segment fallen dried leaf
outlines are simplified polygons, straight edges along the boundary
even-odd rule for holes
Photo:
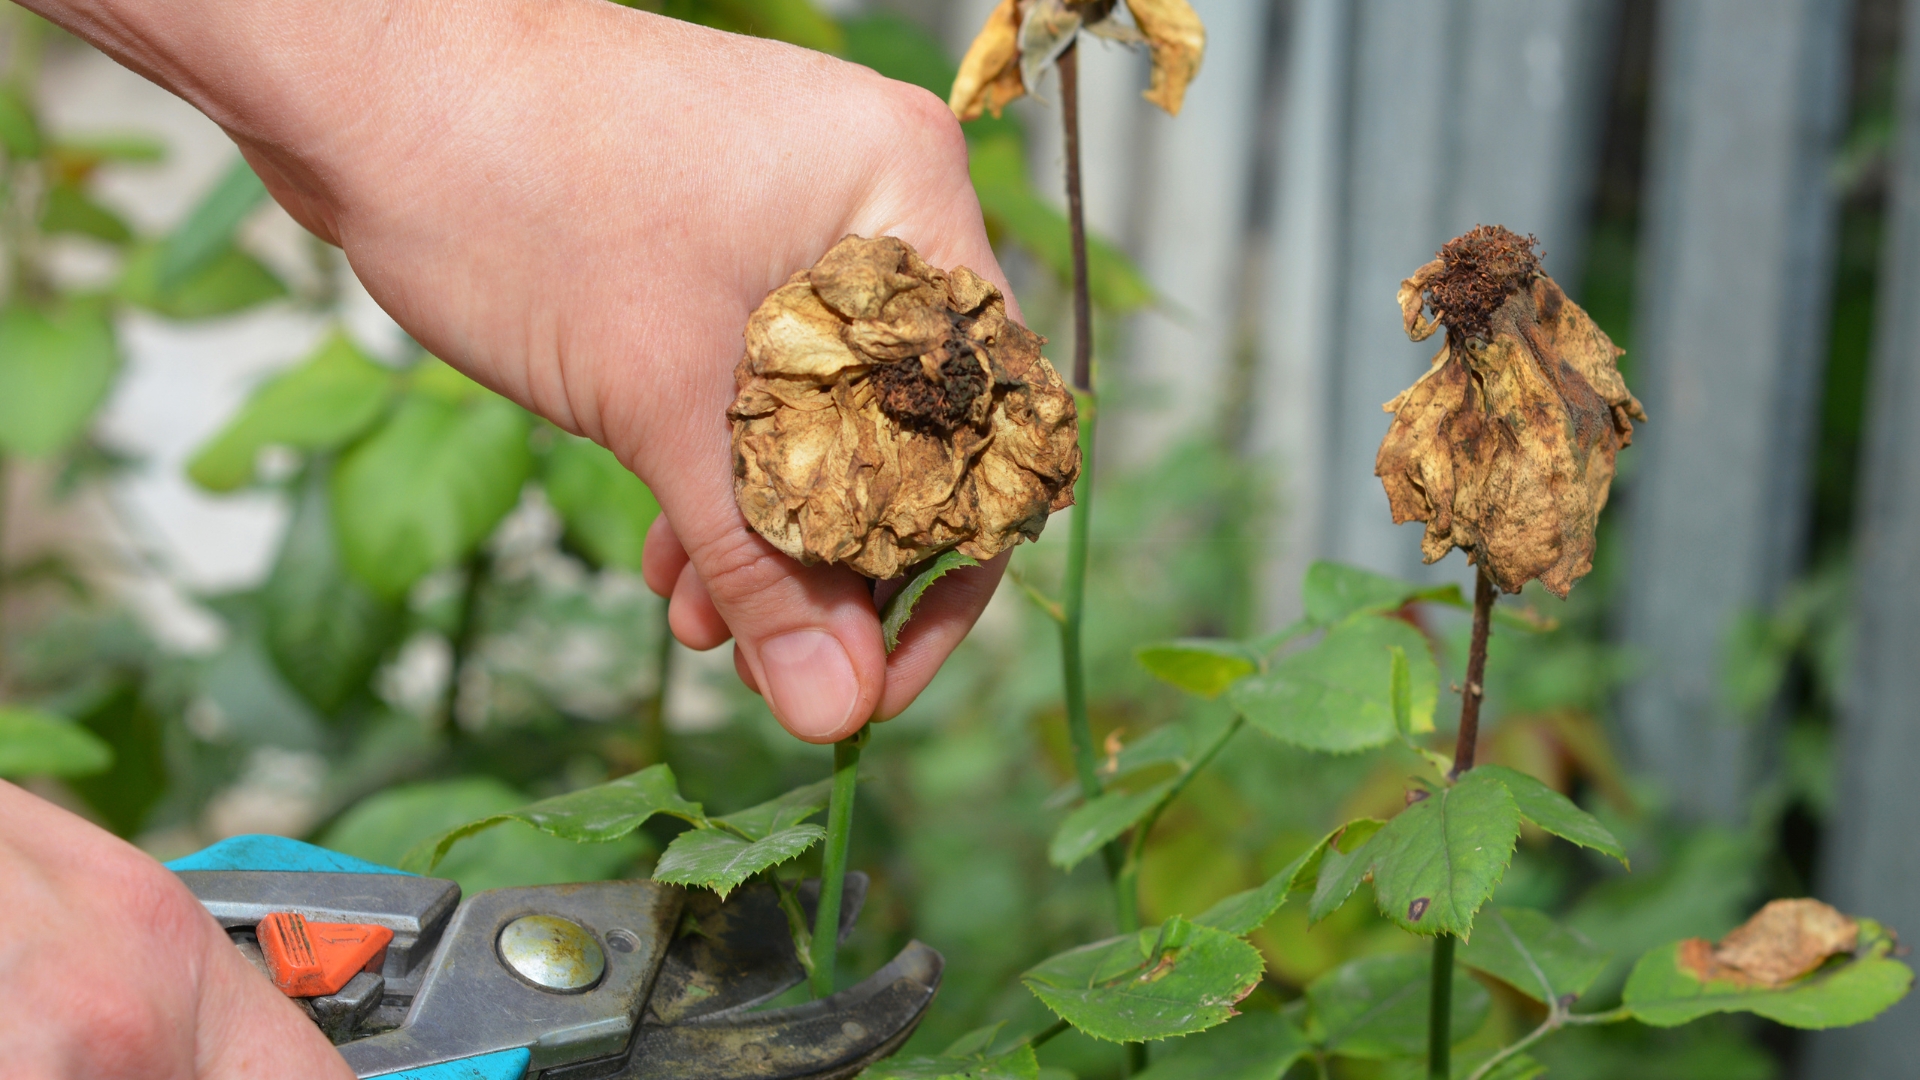
[[[850,236],[763,301],[750,318],[732,408],[736,500],[749,523],[776,547],[804,563],[840,562],[872,578],[893,578],[915,564],[951,548],[983,561],[1025,538],[1037,538],[1050,512],[1069,506],[1079,466],[1076,408],[1071,394],[1039,350],[1043,340],[1007,318],[1000,291],[962,266],[948,273],[926,264],[903,240]]]
[[[1073,44],[1082,29],[1124,43],[1146,42],[1152,54],[1151,83],[1143,97],[1177,116],[1187,87],[1199,70],[1205,47],[1205,28],[1188,0],[1126,0],[1138,31],[1112,20],[1116,0],[1000,0],[964,56],[949,96],[949,108],[963,121],[978,118],[984,110],[998,118],[1007,104],[1033,90],[1042,72]]]
[[[1859,935],[1858,923],[1832,907],[1814,899],[1773,900],[1714,946],[1710,955],[1719,966],[1742,973],[1760,986],[1779,987],[1819,967],[1829,956],[1853,950]]]
[[[1535,577],[1560,597],[1591,569],[1595,524],[1607,500],[1617,451],[1631,443],[1632,420],[1646,417],[1614,366],[1620,351],[1539,267],[1533,241],[1497,227],[1482,226],[1444,246],[1439,256],[1402,283],[1398,294],[1408,335],[1419,342],[1444,325],[1447,337],[1428,372],[1383,408],[1396,416],[1375,460],[1396,522],[1425,521],[1422,555],[1430,564],[1458,546],[1507,593]]]

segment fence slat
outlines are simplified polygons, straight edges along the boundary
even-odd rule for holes
[[[1920,766],[1920,423],[1920,197],[1920,0],[1907,0],[1905,9],[1897,155],[1889,185],[1889,213],[1880,290],[1855,561],[1855,667],[1840,719],[1838,809],[1828,829],[1823,886],[1834,903],[1894,927],[1909,941],[1920,932],[1920,784],[1914,775]],[[1920,1057],[1920,998],[1912,996],[1868,1026],[1817,1035],[1802,1073],[1811,1079],[1914,1076]]]
[[[1722,702],[1721,660],[1726,631],[1741,612],[1767,605],[1795,569],[1806,524],[1807,473],[1820,351],[1826,333],[1834,202],[1824,175],[1841,117],[1848,8],[1844,0],[1670,0],[1661,13],[1656,57],[1651,212],[1643,222],[1640,294],[1633,366],[1635,385],[1651,416],[1635,447],[1626,634],[1646,666],[1625,697],[1624,724],[1635,763],[1661,777],[1683,816],[1738,821],[1761,762],[1756,728],[1729,715]]]

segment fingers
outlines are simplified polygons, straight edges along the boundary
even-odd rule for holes
[[[0,786],[0,911],[0,969],[0,1045],[7,1049],[6,1075],[128,1080],[151,1077],[199,1077],[208,1080],[278,1077],[348,1080],[354,1074],[313,1023],[242,958],[227,936],[177,877],[128,843],[11,785]]]
[[[885,688],[876,719],[888,719],[900,713],[924,690],[954,648],[963,640],[994,594],[1012,554],[1005,552],[982,565],[951,571],[933,584],[920,600],[899,639],[898,646],[888,658]]]
[[[692,541],[688,551],[714,607],[737,640],[736,663],[745,668],[744,680],[761,691],[774,715],[795,735],[810,742],[832,742],[851,734],[875,713],[887,681],[886,660],[866,579],[837,566],[801,566],[749,530],[735,512],[733,528],[720,531],[705,543]]]

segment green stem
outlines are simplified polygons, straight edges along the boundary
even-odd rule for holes
[[[671,672],[672,645],[675,639],[668,624],[667,605],[662,602],[657,630],[659,636],[655,658],[656,662],[657,684],[655,690],[642,707],[640,726],[641,752],[647,766],[665,761],[665,706]]]
[[[1148,837],[1157,821],[1199,773],[1206,768],[1244,724],[1244,718],[1237,714],[1220,734],[1135,825],[1126,856],[1116,881],[1116,895],[1121,908],[1121,928],[1124,933],[1139,930],[1137,881]]]
[[[1484,692],[1484,675],[1493,606],[1499,593],[1483,569],[1477,574],[1471,639],[1453,766],[1448,779],[1453,780],[1474,767],[1478,740],[1478,724]],[[1450,1080],[1450,998],[1455,942],[1453,936],[1442,934],[1434,942],[1429,1028],[1429,1075],[1437,1080]]]
[[[858,765],[870,728],[864,725],[859,731],[835,745],[833,784],[828,810],[828,821],[821,877],[821,887],[811,945],[812,959],[811,983],[815,998],[824,997],[834,992],[840,917]]]
[[[451,652],[450,668],[442,705],[442,710],[449,739],[456,745],[463,741],[465,733],[457,717],[457,707],[461,675],[477,642],[480,627],[479,612],[481,594],[491,571],[491,556],[483,546],[470,556],[465,567],[466,577],[462,590],[457,624],[450,642]]]
[[[787,920],[789,932],[795,948],[795,954],[811,981],[815,968],[812,943],[813,936],[806,923],[804,913],[797,899],[797,883],[791,886],[770,870],[767,874],[775,889],[780,906]]]
[[[1566,1014],[1556,1005],[1550,1007],[1547,1019],[1525,1037],[1504,1048],[1484,1062],[1472,1072],[1467,1080],[1482,1080],[1501,1064],[1559,1027],[1564,1021]]]
[[[1037,1049],[1055,1037],[1065,1032],[1070,1026],[1067,1020],[1062,1019],[1029,1037],[1025,1042],[1029,1047]]]
[[[1452,935],[1442,934],[1434,940],[1430,1002],[1428,1064],[1429,1080],[1450,1080],[1450,1047],[1451,978],[1453,970],[1455,939]]]

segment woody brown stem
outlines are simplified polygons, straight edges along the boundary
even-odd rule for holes
[[[1472,632],[1465,684],[1462,689],[1461,713],[1451,778],[1455,778],[1474,767],[1477,744],[1480,711],[1484,695],[1484,677],[1492,607],[1498,596],[1497,588],[1483,570],[1477,574]]]
[[[1077,96],[1077,43],[1068,46],[1057,61],[1064,125],[1065,177],[1073,268],[1073,297],[1074,343],[1072,382],[1074,389],[1083,393],[1090,392],[1092,343],[1090,294],[1087,247],[1084,222]]]

